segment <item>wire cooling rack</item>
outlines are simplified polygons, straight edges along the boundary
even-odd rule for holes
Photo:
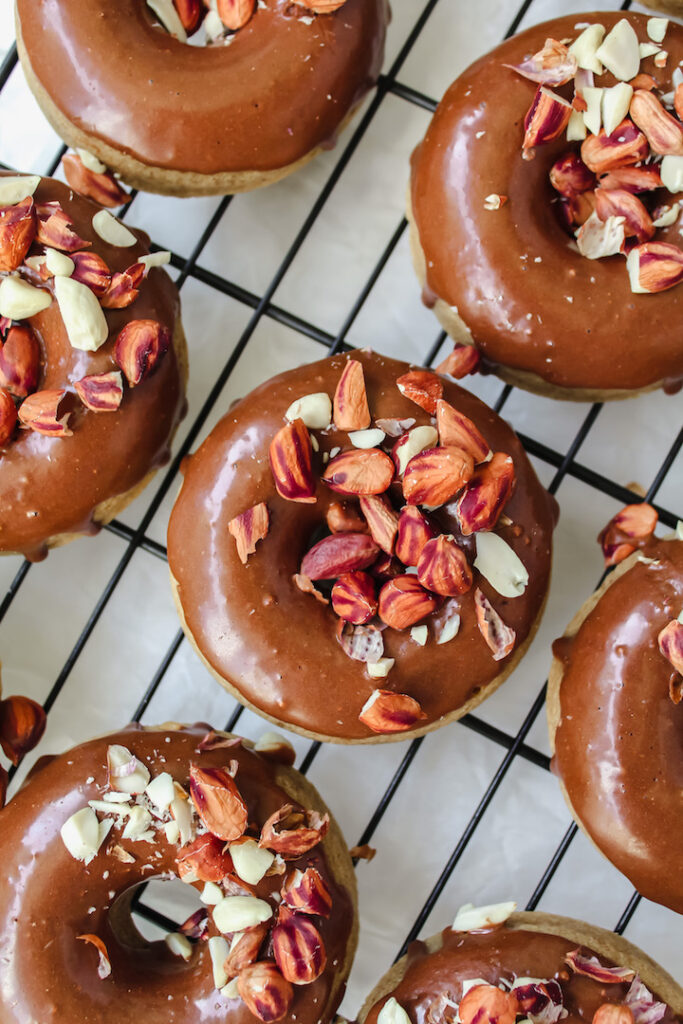
[[[96,538],[75,542],[36,566],[12,557],[0,561],[0,644],[6,693],[25,693],[41,701],[48,712],[47,735],[11,783],[14,788],[35,756],[116,728],[127,721],[204,720],[257,737],[267,726],[216,686],[184,640],[170,599],[164,535],[183,457],[199,444],[232,400],[275,372],[350,346],[366,345],[429,366],[450,347],[420,299],[410,266],[403,206],[408,154],[424,132],[437,98],[465,65],[506,36],[539,20],[582,8],[575,0],[528,0],[520,5],[502,0],[394,0],[385,71],[340,144],[297,175],[265,191],[237,197],[177,200],[133,193],[122,215],[149,231],[157,246],[172,250],[171,269],[181,290],[190,351],[189,413],[176,439],[172,460],[133,505]],[[372,844],[378,855],[358,865],[361,943],[342,1010],[352,1016],[375,981],[412,939],[438,930],[450,921],[457,904],[515,898],[520,906],[578,916],[628,935],[681,979],[681,918],[642,899],[572,824],[550,767],[543,709],[550,643],[600,580],[601,561],[595,538],[598,529],[636,490],[656,506],[663,533],[674,527],[683,506],[682,399],[658,394],[607,406],[558,403],[513,390],[490,376],[463,382],[502,413],[518,431],[544,483],[560,502],[552,591],[543,624],[528,655],[502,689],[461,722],[409,743],[369,747],[327,746],[293,737],[300,768],[320,787],[352,844]],[[0,43],[6,51],[0,71],[0,157],[4,166],[58,176],[63,148],[32,100],[17,62],[9,11],[0,12]],[[138,897],[139,927],[150,936],[169,930],[187,909],[188,887],[154,883]]]

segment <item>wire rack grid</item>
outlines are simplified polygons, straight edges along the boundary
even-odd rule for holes
[[[582,10],[576,0],[507,0],[394,0],[385,71],[337,148],[299,174],[262,193],[218,199],[175,200],[133,193],[122,214],[172,252],[171,269],[181,290],[191,361],[189,413],[176,439],[173,459],[132,506],[96,539],[77,541],[36,566],[12,557],[0,562],[0,640],[6,693],[23,692],[41,701],[49,713],[46,737],[12,780],[15,787],[35,756],[115,728],[126,721],[205,720],[257,737],[265,725],[216,686],[182,638],[169,595],[164,537],[182,460],[200,442],[233,399],[274,372],[346,347],[369,344],[382,351],[430,366],[449,345],[430,314],[420,307],[418,288],[410,269],[402,202],[409,151],[421,136],[438,97],[460,69],[505,36],[552,15]],[[543,710],[550,643],[601,578],[595,533],[620,504],[633,500],[633,484],[656,506],[664,531],[674,527],[683,502],[681,398],[655,395],[609,406],[560,404],[515,391],[494,378],[482,377],[464,382],[516,426],[543,482],[560,500],[553,587],[543,626],[523,663],[500,691],[461,722],[414,742],[364,748],[325,746],[294,737],[299,766],[322,789],[351,843],[374,845],[375,860],[358,865],[362,940],[342,1010],[352,1016],[377,978],[413,938],[443,928],[459,903],[514,898],[525,908],[572,914],[625,933],[681,978],[681,918],[645,900],[594,850],[571,821],[550,768]],[[6,167],[58,175],[63,149],[27,91],[17,59],[8,11],[0,12],[0,44],[6,52],[0,71],[0,157]],[[186,892],[153,882],[137,899],[138,925],[151,937],[172,928],[188,911]]]

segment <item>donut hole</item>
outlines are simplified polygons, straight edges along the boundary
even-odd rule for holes
[[[164,942],[168,934],[176,932],[194,915],[206,917],[207,906],[201,902],[199,891],[176,877],[166,878],[157,878],[135,884],[119,894],[110,907],[109,916],[111,928],[121,945],[136,948],[148,948]],[[195,942],[190,934],[190,942]]]

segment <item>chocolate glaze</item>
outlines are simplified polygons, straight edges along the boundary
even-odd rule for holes
[[[424,649],[411,640],[409,631],[384,630],[385,656],[397,659],[386,681],[370,679],[363,664],[347,657],[335,638],[336,614],[292,584],[304,554],[325,522],[326,509],[340,497],[321,482],[322,453],[338,446],[350,448],[346,432],[315,432],[321,448],[313,463],[318,481],[316,504],[300,504],[281,499],[276,492],[269,465],[268,448],[292,400],[322,390],[333,396],[347,356],[337,356],[282,374],[254,390],[221,420],[195,455],[184,465],[185,480],[169,521],[168,559],[188,627],[199,649],[216,672],[233,684],[248,701],[274,718],[329,737],[359,739],[374,735],[357,717],[376,685],[409,694],[419,701],[430,723],[455,710],[500,673],[506,662],[495,662],[476,625],[473,591],[478,584],[522,643],[542,608],[549,580],[552,531],[556,516],[556,504],[541,487],[518,439],[504,421],[475,397],[444,378],[444,397],[475,422],[493,449],[513,457],[518,486],[504,513],[523,528],[517,537],[510,526],[498,528],[529,570],[530,582],[523,596],[505,600],[475,573],[475,587],[460,598],[461,629],[454,641],[437,647],[432,631],[447,617],[441,610],[429,617],[430,639]],[[417,425],[431,422],[427,413],[398,392],[395,379],[407,370],[407,364],[367,352],[352,353],[363,364],[371,417],[415,418]],[[243,567],[228,528],[229,520],[262,500],[271,513],[270,531]],[[435,515],[442,530],[458,533],[457,520],[444,508]]]
[[[553,649],[565,666],[560,689],[561,717],[555,736],[554,768],[562,780],[577,816],[600,849],[645,897],[683,913],[683,881],[680,870],[683,817],[683,705],[674,705],[669,696],[669,682],[676,673],[657,647],[657,634],[683,607],[683,541],[653,541],[642,550],[645,557],[657,560],[651,564],[639,561],[605,591],[572,640],[564,637]]]
[[[493,931],[478,933],[455,933],[449,927],[442,932],[443,946],[439,951],[429,954],[423,943],[415,943],[408,953],[409,963],[405,976],[391,993],[408,1013],[413,1024],[432,1024],[443,1019],[443,1015],[429,1015],[429,1008],[442,993],[456,1003],[460,1002],[464,981],[480,978],[495,986],[501,981],[512,983],[515,978],[526,977],[545,980],[555,979],[561,984],[564,1006],[569,1011],[568,1022],[581,1020],[590,1022],[597,1008],[604,1002],[616,1003],[622,1000],[631,983],[601,984],[590,978],[573,973],[564,962],[566,954],[577,947],[576,943],[556,935],[503,927]],[[379,1011],[389,995],[376,1002],[368,1014],[363,1024],[375,1024]],[[663,1020],[669,1022],[680,1019],[668,1008]],[[601,955],[599,961],[606,966],[614,966]],[[585,946],[583,952],[591,955]]]
[[[116,825],[109,836],[137,858],[134,864],[124,864],[108,853],[109,839],[87,867],[67,853],[58,831],[66,819],[92,799],[100,799],[106,779],[106,753],[109,743],[125,744],[154,774],[167,771],[188,790],[190,761],[206,766],[226,765],[232,758],[238,760],[237,780],[252,821],[260,824],[284,803],[295,803],[274,781],[273,764],[244,748],[219,749],[197,754],[195,748],[206,730],[202,725],[169,732],[131,726],[117,734],[88,742],[58,757],[31,778],[0,814],[0,848],[4,877],[0,893],[0,962],[2,969],[0,1016],[4,1024],[65,1024],[80,1021],[95,1024],[107,1022],[161,1024],[254,1024],[255,1019],[239,999],[228,999],[215,990],[207,945],[199,942],[189,963],[171,954],[163,942],[148,943],[124,930],[108,912],[117,901],[129,899],[140,882],[175,874],[178,846],[165,843],[162,831],[154,844],[122,839]],[[290,865],[302,867],[312,863],[324,877],[334,897],[330,919],[315,919],[327,949],[328,967],[315,983],[295,987],[295,997],[285,1021],[302,1024],[318,1022],[334,982],[335,966],[343,963],[354,916],[349,894],[336,883],[320,845]],[[113,971],[107,980],[98,979],[96,952],[75,938],[87,932],[105,940]],[[263,897],[281,886],[282,876],[274,875],[257,884],[257,895]],[[218,934],[210,916],[210,934]]]
[[[184,412],[184,382],[172,345],[151,376],[132,389],[125,387],[121,406],[117,412],[95,413],[76,403],[69,425],[74,435],[54,439],[29,430],[18,430],[13,441],[0,452],[0,552],[21,552],[33,560],[45,556],[47,539],[63,533],[93,532],[92,512],[102,502],[127,492],[167,458],[169,441]],[[63,388],[73,390],[73,382],[85,376],[118,369],[113,357],[115,338],[126,323],[135,319],[155,319],[173,331],[179,316],[179,297],[174,283],[163,269],[152,268],[142,283],[137,299],[126,309],[104,311],[110,332],[108,341],[96,352],[84,352],[70,345],[56,301],[29,321],[39,338],[42,350],[42,373],[38,389]],[[112,272],[124,270],[149,251],[147,235],[137,231],[138,243],[126,248],[109,246],[93,231],[92,218],[99,208],[54,179],[43,179],[34,196],[36,203],[58,200],[73,221],[73,229],[105,260]],[[51,283],[40,284],[53,292]]]
[[[388,9],[385,0],[348,0],[337,12],[318,16],[289,0],[268,0],[267,6],[258,6],[250,22],[231,37],[229,44],[201,47],[180,43],[158,26],[144,0],[121,0],[114,7],[100,0],[18,0],[17,8],[22,37],[32,70],[60,111],[77,127],[147,164],[169,170],[213,174],[224,171],[272,170],[291,164],[318,146],[333,139],[342,120],[375,81],[381,66]]]
[[[570,247],[571,241],[554,211],[557,194],[549,184],[548,171],[560,154],[579,147],[563,138],[536,148],[534,160],[522,160],[523,121],[537,86],[502,64],[517,64],[543,46],[546,38],[577,38],[577,24],[600,22],[608,30],[626,15],[642,41],[647,40],[645,16],[620,11],[567,16],[536,26],[509,40],[472,65],[449,87],[412,159],[412,207],[426,261],[428,289],[459,312],[488,362],[535,373],[551,385],[567,388],[637,389],[666,379],[671,383],[683,378],[683,347],[679,339],[683,292],[681,286],[655,295],[632,294],[623,258],[588,260]],[[670,55],[665,69],[656,69],[651,58],[641,62],[641,70],[652,74],[664,91],[669,90],[672,72],[683,58],[683,28],[670,22],[664,44]],[[483,199],[492,192],[508,196],[508,202],[498,211],[486,211]],[[657,240],[680,243],[679,224],[657,232]],[[608,72],[596,79],[596,85],[611,86],[616,80]],[[662,190],[663,203],[677,198]]]

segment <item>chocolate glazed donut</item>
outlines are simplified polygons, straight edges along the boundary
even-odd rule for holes
[[[651,294],[633,294],[623,258],[589,259],[581,255],[560,216],[562,198],[549,181],[550,168],[568,150],[579,152],[579,143],[568,142],[564,131],[552,141],[534,147],[532,160],[523,158],[524,119],[538,86],[504,65],[516,65],[543,48],[546,39],[575,40],[587,23],[601,23],[608,32],[625,16],[640,40],[648,40],[645,15],[604,12],[566,16],[534,27],[510,39],[471,66],[449,87],[413,156],[408,205],[414,262],[425,300],[455,340],[478,346],[487,367],[507,382],[555,398],[594,400],[621,398],[658,387],[676,388],[683,378],[683,346],[680,339],[683,287]],[[639,68],[657,82],[656,95],[673,89],[672,74],[683,58],[683,27],[670,23],[663,44],[669,55],[664,69],[656,67],[652,55],[642,61]],[[679,221],[657,229],[656,242],[680,244]],[[650,205],[675,202],[681,196],[661,189],[638,197]],[[613,87],[617,80],[608,72],[595,77],[595,87]],[[548,87],[571,99],[571,87]]]
[[[0,275],[0,313],[10,318],[15,300],[3,294],[7,285],[31,286],[30,299],[48,307],[29,316],[15,308],[12,319],[0,319],[2,342],[0,349],[0,553],[20,553],[35,561],[45,556],[48,549],[86,533],[93,533],[121,512],[169,455],[170,443],[184,411],[187,355],[176,286],[161,267],[144,263],[150,242],[144,232],[129,233],[92,202],[77,195],[59,181],[26,176],[26,191],[36,190],[0,213],[0,254],[4,273]],[[104,241],[92,223],[96,214],[124,234],[121,245]],[[65,323],[64,304],[71,294],[56,294],[66,281],[78,294]],[[0,175],[0,187],[11,179]]]
[[[434,1024],[453,1019],[458,1008],[463,1024],[471,1024],[482,1007],[495,1012],[495,1019],[510,1024],[521,1018],[537,1022],[566,1018],[571,1021],[632,1021],[637,1024],[648,1019],[644,1014],[658,1004],[656,1014],[664,1022],[680,1021],[683,1013],[683,990],[667,973],[638,948],[612,932],[570,918],[538,912],[513,913],[502,925],[482,924],[475,932],[449,929],[426,940],[413,943],[406,954],[383,977],[365,1003],[358,1018],[362,1024]],[[463,908],[456,918],[465,910],[475,929],[474,915],[497,910],[499,905],[489,908]],[[492,1019],[482,1013],[479,1019]]]
[[[601,851],[645,897],[683,914],[683,883],[679,870],[683,829],[683,706],[680,702],[681,677],[658,646],[658,636],[683,610],[683,541],[655,539],[620,564],[574,617],[562,639],[556,641],[549,681],[547,707],[553,765],[574,818]]]
[[[351,861],[339,829],[311,784],[278,757],[294,758],[287,743],[252,749],[251,742],[198,727],[131,728],[81,745],[40,767],[0,814],[0,849],[5,880],[0,892],[1,1018],[4,1024],[60,1024],[144,1021],[148,1024],[255,1024],[279,1020],[309,1024],[329,1022],[342,996],[356,944],[355,883]],[[202,893],[207,909],[195,914],[165,941],[145,942],[130,920],[131,900],[142,882],[179,876]],[[228,842],[214,834],[236,836],[246,824],[247,833]]]
[[[373,353],[355,351],[292,370],[265,383],[232,408],[183,468],[184,481],[169,522],[168,556],[178,607],[187,635],[214,676],[246,706],[304,735],[337,742],[373,742],[417,736],[465,714],[498,686],[523,656],[542,613],[549,582],[552,534],[558,506],[539,483],[519,440],[499,417],[475,397],[443,377]],[[309,496],[301,500],[284,498],[270,469],[291,440],[293,459],[310,438],[301,418],[288,426],[284,413],[298,399],[323,403],[323,419],[310,418],[313,449]],[[472,523],[455,500],[444,494],[407,494],[406,476],[424,481],[426,472],[440,486],[449,472],[446,461],[451,455],[473,475],[464,492],[483,516]],[[376,466],[384,481],[359,498],[342,493],[343,483],[332,479],[340,462]],[[519,587],[499,589],[479,570],[481,551],[490,540],[503,576],[509,560],[517,567]],[[460,448],[446,446],[445,425],[433,426],[438,394],[440,414],[457,418],[467,433],[451,444],[474,445],[476,461]],[[370,431],[349,431],[342,392],[366,405],[362,421]],[[387,452],[411,443],[423,435],[408,466],[396,471]],[[322,555],[331,549],[348,550],[352,560],[334,567]],[[452,560],[444,576],[435,571],[447,555]],[[335,399],[334,424],[330,424],[332,395]]]
[[[248,23],[221,43],[205,46],[188,45],[169,35],[156,21],[145,0],[121,0],[114,9],[103,0],[17,0],[17,46],[28,81],[42,109],[60,136],[72,146],[86,148],[135,187],[173,195],[221,194],[250,189],[276,181],[333,144],[338,133],[375,82],[381,66],[388,13],[387,0],[347,0],[338,10],[320,15],[289,0],[270,0],[257,6]]]

